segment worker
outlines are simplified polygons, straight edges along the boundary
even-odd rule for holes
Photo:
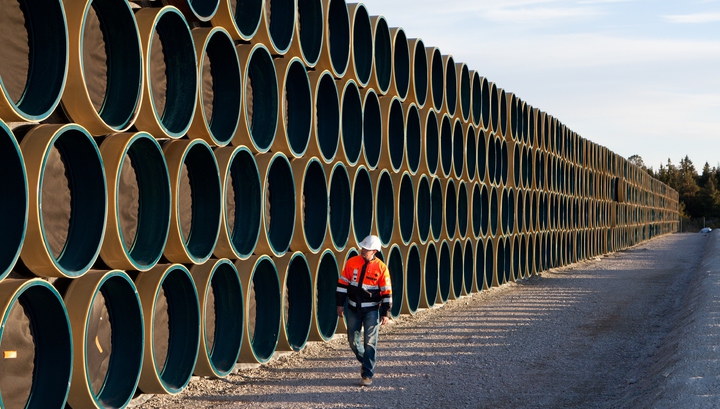
[[[381,249],[381,241],[376,235],[370,235],[358,244],[362,254],[352,257],[347,261],[339,279],[336,294],[337,313],[339,317],[347,316],[347,332],[349,345],[356,357],[361,363],[361,386],[371,386],[376,360],[376,349],[380,325],[389,323],[392,300],[391,280],[387,266],[375,256]],[[363,327],[365,336],[361,339]],[[347,308],[344,307],[347,299]]]

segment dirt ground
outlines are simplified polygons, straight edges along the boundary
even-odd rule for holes
[[[720,234],[675,234],[662,237],[622,252],[546,272],[540,276],[449,302],[443,306],[401,318],[381,330],[376,373],[372,387],[359,387],[359,364],[352,356],[343,334],[329,343],[310,343],[303,351],[286,355],[258,368],[238,372],[225,379],[195,379],[181,395],[138,398],[134,406],[144,408],[499,408],[720,408],[719,350],[720,322]]]

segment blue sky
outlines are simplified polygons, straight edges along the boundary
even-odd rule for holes
[[[625,157],[637,154],[656,169],[669,158],[676,164],[687,154],[700,172],[705,161],[712,166],[720,166],[720,0],[670,1],[628,0],[497,0],[369,0],[363,2],[371,15],[384,15],[391,27],[402,26],[409,38],[421,37],[427,45],[438,46],[443,54],[452,54],[457,62],[463,62],[506,90],[515,93],[529,103],[552,114],[582,136],[608,148]]]

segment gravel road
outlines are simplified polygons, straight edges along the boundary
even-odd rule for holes
[[[718,368],[720,329],[720,234],[670,234],[622,252],[546,272],[533,278],[452,301],[439,308],[419,311],[415,316],[404,316],[381,330],[377,371],[372,387],[359,387],[359,365],[352,356],[343,334],[329,343],[311,343],[303,351],[278,358],[263,366],[234,374],[223,380],[196,379],[178,396],[155,396],[136,406],[144,408],[462,408],[720,408]]]

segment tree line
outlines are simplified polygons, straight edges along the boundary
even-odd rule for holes
[[[642,169],[652,176],[679,192],[679,209],[681,217],[695,218],[720,219],[720,191],[718,191],[718,181],[720,181],[720,166],[712,167],[706,162],[703,167],[702,172],[699,174],[687,154],[676,167],[669,158],[666,165],[661,164],[657,172],[651,167],[646,167],[640,155],[634,155],[627,159]]]

